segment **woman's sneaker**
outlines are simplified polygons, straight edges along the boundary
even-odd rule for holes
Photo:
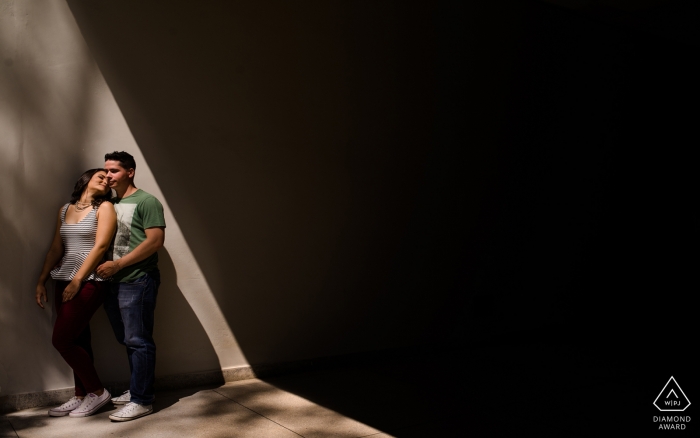
[[[130,402],[130,391],[128,390],[121,395],[117,397],[112,398],[111,401],[114,405],[123,405]]]
[[[115,421],[128,421],[136,419],[149,414],[153,412],[152,405],[142,405],[132,402],[128,402],[125,406],[115,413],[109,416],[109,419]]]
[[[75,396],[71,398],[71,399],[59,406],[51,409],[48,411],[48,415],[56,417],[68,415],[72,411],[78,408],[81,404],[82,400]]]
[[[105,389],[102,395],[98,396],[93,393],[89,393],[83,400],[80,406],[76,409],[70,412],[69,415],[71,417],[85,417],[91,415],[95,413],[102,407],[110,401],[111,394]]]

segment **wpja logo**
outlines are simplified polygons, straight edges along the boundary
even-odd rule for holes
[[[685,411],[691,403],[672,375],[671,377],[659,394],[653,404],[661,411]]]
[[[666,412],[683,412],[689,407],[691,403],[672,375],[653,403],[659,411]],[[691,417],[687,415],[663,415],[659,416],[653,416],[654,423],[658,423],[658,429],[673,430],[682,430],[686,429],[686,423],[691,422]]]

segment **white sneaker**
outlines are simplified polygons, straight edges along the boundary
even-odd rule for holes
[[[82,400],[74,396],[68,401],[57,407],[53,408],[48,411],[48,415],[56,417],[68,415],[70,412],[78,408],[81,404]]]
[[[102,395],[98,396],[93,393],[89,393],[83,400],[80,406],[76,409],[70,412],[69,415],[71,417],[85,417],[91,415],[95,413],[102,407],[110,401],[111,394],[105,389]]]
[[[109,416],[109,419],[115,421],[128,421],[136,419],[149,414],[153,412],[152,405],[142,405],[132,402],[128,402],[125,406],[115,413]]]
[[[112,403],[116,405],[123,405],[129,402],[130,402],[130,391],[128,390],[121,395],[117,397],[113,397],[111,400]]]

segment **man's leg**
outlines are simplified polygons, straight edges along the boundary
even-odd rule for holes
[[[115,282],[110,284],[107,296],[104,303],[104,308],[114,333],[116,340],[122,345],[126,346],[125,339],[125,329],[119,303],[119,295],[120,283]],[[127,347],[127,354],[131,373],[133,372],[133,368],[130,351]]]
[[[153,338],[154,314],[159,283],[159,275],[158,271],[144,275],[131,283],[119,283],[118,303],[124,330],[124,340],[130,360],[131,372],[130,393],[132,402],[142,405],[150,405],[154,399],[154,388],[156,348]]]
[[[104,308],[113,330],[116,339],[120,344],[125,345],[124,340],[124,326],[119,308],[118,294],[119,288],[119,283],[109,283],[109,287],[104,304]]]

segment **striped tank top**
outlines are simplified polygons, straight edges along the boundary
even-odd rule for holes
[[[63,208],[61,214],[61,222],[60,233],[64,246],[64,255],[60,265],[51,271],[51,277],[55,280],[71,281],[77,273],[95,244],[97,227],[97,222],[96,209],[94,208],[79,222],[75,224],[69,224],[65,222],[66,211],[71,204],[66,204]],[[99,276],[93,271],[89,276],[84,279],[86,281],[90,280],[101,281],[106,280]]]

